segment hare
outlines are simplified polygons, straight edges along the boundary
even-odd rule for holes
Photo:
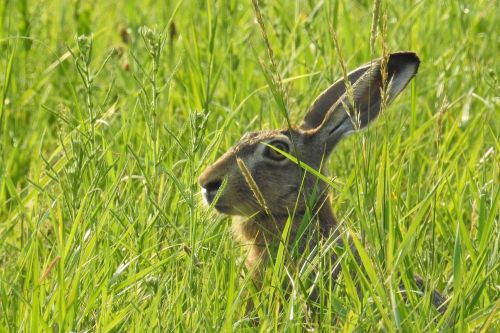
[[[417,73],[420,61],[414,52],[399,52],[388,55],[385,59],[374,60],[349,73],[346,80],[340,79],[319,95],[310,108],[301,124],[290,128],[245,133],[239,142],[202,173],[198,180],[205,200],[221,213],[234,216],[233,231],[237,240],[249,248],[245,266],[253,272],[256,280],[270,252],[268,248],[278,246],[287,222],[291,217],[290,238],[297,237],[300,229],[300,252],[315,242],[335,236],[338,226],[330,205],[327,185],[309,172],[305,172],[302,163],[317,170],[321,169],[339,141],[348,134],[363,129],[378,116],[383,105],[395,99]],[[433,302],[439,306],[443,301],[443,297],[434,291]],[[310,234],[318,233],[317,237],[304,237],[304,218]],[[417,278],[417,285],[422,288],[423,282]],[[282,152],[297,159],[287,158]],[[338,272],[337,268],[333,273],[335,278]]]

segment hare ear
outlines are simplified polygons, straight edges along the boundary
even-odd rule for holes
[[[342,88],[334,88],[338,83],[334,84],[330,89],[316,100],[310,113],[314,111],[314,116],[307,114],[305,122],[312,125],[317,123],[316,118],[323,114],[322,122],[314,128],[317,134],[321,136],[321,141],[324,141],[328,152],[336,145],[341,138],[350,132],[364,128],[379,115],[382,103],[382,89],[386,88],[386,101],[390,102],[402,91],[417,72],[420,61],[415,53],[407,52],[389,54],[385,70],[387,74],[386,78],[387,82],[383,83],[382,64],[381,59],[375,60],[370,64],[361,67],[350,74],[348,78],[352,83],[352,97],[345,90],[345,86],[341,83]],[[336,95],[338,91],[345,91],[340,97],[335,97],[334,93],[327,92],[333,87]],[[321,100],[329,94],[336,99],[328,102]]]
[[[304,130],[315,129],[323,122],[326,114],[329,110],[346,92],[346,87],[344,78],[341,78],[320,94],[314,101],[299,127]],[[366,64],[351,72],[346,76],[352,86],[372,65],[372,64]]]

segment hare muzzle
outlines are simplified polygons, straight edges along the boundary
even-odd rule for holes
[[[202,189],[202,194],[204,198],[207,202],[209,204],[211,204],[215,198],[216,195],[222,183],[222,180],[218,179],[205,183],[201,185]]]

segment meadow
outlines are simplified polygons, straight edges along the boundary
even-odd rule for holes
[[[464,332],[494,332],[500,324],[499,174],[500,124],[499,44],[500,11],[494,1],[411,0],[381,1],[378,9],[367,0],[311,1],[259,1],[257,8],[251,1],[222,0],[122,1],[21,0],[0,2],[0,332],[106,332],[139,331],[218,332],[224,331],[417,332],[443,331]],[[262,289],[256,290],[246,275],[241,258],[243,251],[233,240],[230,229],[231,219],[203,205],[197,180],[201,171],[249,131],[287,126],[285,114],[299,122],[316,96],[342,75],[342,68],[353,69],[390,51],[413,50],[422,59],[417,77],[371,127],[340,142],[329,163],[333,209],[345,232],[355,236],[365,248],[361,264],[346,253],[339,280],[319,282],[323,289],[318,311],[310,311],[310,302],[299,287],[288,293],[280,288],[285,280],[298,287],[302,273],[287,269],[286,259],[270,263]],[[423,277],[429,289],[439,290],[449,297],[447,310],[441,314],[430,303],[430,293],[403,300],[396,287],[415,273]],[[249,300],[257,305],[250,311],[246,310]]]

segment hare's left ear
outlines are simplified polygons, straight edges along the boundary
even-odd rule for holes
[[[386,88],[386,103],[390,102],[402,91],[417,72],[420,61],[415,53],[407,52],[389,54],[385,69],[387,76],[382,74],[382,60],[378,59],[355,70],[347,76],[352,85],[352,97],[346,90],[343,79],[338,81],[319,96],[313,104],[301,125],[304,130],[314,130],[326,147],[326,152],[330,152],[339,140],[348,133],[365,127],[379,115],[382,103],[382,90]],[[387,82],[382,82],[385,77]]]

